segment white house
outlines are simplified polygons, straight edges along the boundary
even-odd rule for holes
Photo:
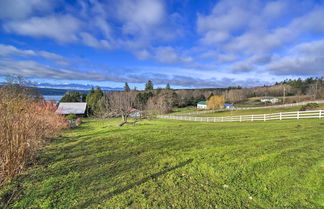
[[[280,100],[277,98],[271,97],[267,97],[265,98],[261,98],[261,100],[259,101],[264,102],[271,102],[273,104],[278,103]]]
[[[131,113],[128,115],[131,117],[141,117],[141,112],[138,110],[134,108],[131,108],[130,111]]]
[[[205,101],[201,101],[197,103],[197,109],[207,109],[207,102]]]
[[[57,114],[68,115],[70,114],[83,115],[81,116],[85,115],[86,111],[86,109],[87,103],[81,102],[60,102],[58,108],[56,111]]]
[[[225,109],[234,109],[234,108],[233,104],[227,103],[225,103],[224,106]]]

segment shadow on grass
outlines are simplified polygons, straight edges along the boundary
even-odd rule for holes
[[[95,202],[99,202],[101,200],[106,200],[112,198],[112,197],[120,194],[129,190],[146,182],[152,179],[155,179],[162,175],[163,175],[171,171],[175,170],[179,168],[187,165],[193,162],[193,159],[189,159],[186,161],[182,162],[175,166],[161,171],[150,175],[140,180],[125,186],[117,189],[111,192],[106,195],[100,197],[100,200],[99,198],[95,199],[92,199],[91,202],[87,202],[80,206],[80,208],[84,208],[89,207],[90,204]]]

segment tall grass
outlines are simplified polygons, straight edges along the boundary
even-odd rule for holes
[[[44,100],[33,101],[21,94],[13,94],[13,92],[2,88],[0,91],[0,186],[14,177],[25,168],[26,162],[31,160],[36,150],[44,143],[44,139],[58,135],[65,126],[64,118],[61,116],[54,113],[56,108],[53,104],[43,101]]]

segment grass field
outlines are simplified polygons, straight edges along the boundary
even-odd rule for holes
[[[39,153],[37,164],[33,166],[11,184],[1,190],[2,201],[12,198],[12,208],[324,208],[324,119],[234,123],[201,123],[185,121],[163,120],[141,121],[136,126],[129,125],[119,128],[117,120],[106,120],[102,121],[88,120],[78,128],[64,132],[62,137],[56,139]]]
[[[169,114],[173,114],[186,113],[193,112],[202,111],[204,110],[200,110],[195,107],[197,106],[188,106],[190,107],[177,108],[173,108],[171,113]]]
[[[203,117],[211,117],[234,116],[243,115],[262,114],[268,114],[273,113],[286,112],[299,111],[301,107],[302,106],[293,106],[289,107],[278,107],[257,109],[239,110],[228,111],[211,113],[203,114],[196,115],[196,116]],[[321,103],[317,109],[324,109],[324,103]]]

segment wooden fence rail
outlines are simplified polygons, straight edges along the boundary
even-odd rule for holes
[[[184,115],[196,115],[210,113],[221,112],[235,110],[240,110],[257,109],[271,108],[286,107],[297,106],[301,105],[305,105],[309,103],[318,103],[316,104],[324,103],[324,100],[317,100],[315,101],[311,101],[295,103],[279,105],[266,106],[258,107],[245,107],[229,109],[217,110],[211,110],[199,111],[186,113],[182,113],[172,114],[175,115],[179,116]]]
[[[184,120],[194,121],[205,122],[233,122],[254,121],[263,121],[276,120],[297,119],[301,119],[316,118],[320,119],[324,118],[324,110],[313,110],[311,111],[304,111],[288,112],[284,112],[268,114],[243,115],[235,116],[213,117],[196,117],[181,115],[159,115],[156,117],[161,118],[167,119]]]

